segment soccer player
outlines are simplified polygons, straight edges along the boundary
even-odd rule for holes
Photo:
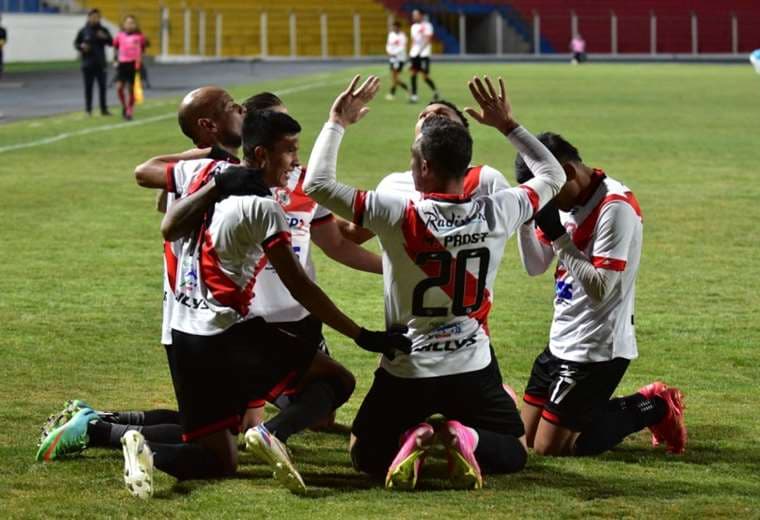
[[[146,39],[140,31],[135,16],[129,15],[122,20],[121,31],[115,36],[113,44],[116,51],[117,73],[116,86],[118,96],[122,105],[122,114],[125,120],[132,120],[135,101],[135,94],[134,87],[136,74],[140,69],[144,50],[146,46]]]
[[[482,111],[469,111],[478,122],[499,129],[522,154],[537,176],[526,184],[473,199],[464,193],[464,181],[471,157],[472,140],[465,127],[442,117],[428,117],[412,147],[412,168],[416,190],[423,193],[422,199],[374,191],[365,192],[335,181],[338,150],[344,131],[368,112],[367,104],[379,89],[379,80],[373,76],[357,89],[358,75],[332,105],[329,118],[314,146],[304,186],[309,195],[338,214],[372,230],[380,239],[383,251],[387,327],[407,326],[412,344],[411,354],[382,359],[372,385],[354,421],[351,454],[355,469],[386,477],[387,488],[414,488],[421,465],[436,436],[446,449],[450,460],[450,476],[456,487],[481,488],[482,472],[503,473],[519,471],[525,464],[524,428],[512,398],[504,390],[498,364],[490,345],[487,320],[492,304],[492,288],[507,239],[542,206],[557,194],[565,179],[563,169],[544,147],[514,120],[502,80],[498,95],[490,80],[473,79],[469,87]],[[444,422],[435,428],[427,421],[432,414],[443,414]]]
[[[178,261],[175,309],[172,313],[172,341],[170,365],[186,443],[179,445],[146,443],[138,431],[125,434],[125,481],[132,494],[149,497],[150,491],[141,491],[152,486],[152,451],[156,467],[178,478],[204,478],[231,475],[237,468],[237,451],[230,431],[239,427],[239,415],[252,397],[264,398],[276,386],[300,381],[299,399],[277,416],[245,433],[248,448],[271,464],[276,478],[295,493],[306,489],[285,448],[288,437],[324,417],[347,400],[353,390],[330,369],[336,363],[301,338],[268,323],[254,313],[255,290],[258,275],[268,261],[293,296],[317,318],[352,339],[362,348],[392,356],[397,352],[409,352],[409,340],[398,332],[371,332],[358,326],[340,311],[303,270],[292,249],[290,230],[279,204],[268,196],[227,197],[209,209],[198,232],[184,239]],[[298,136],[301,126],[287,114],[257,111],[247,115],[243,125],[244,167],[257,172],[265,184],[273,188],[285,186],[291,170],[298,164]],[[234,167],[208,160],[186,188],[190,194],[216,174]],[[264,169],[254,168],[261,156],[269,158]]]
[[[411,93],[410,102],[415,103],[418,101],[417,90],[417,76],[420,72],[424,80],[433,92],[433,100],[439,99],[439,94],[433,81],[429,76],[430,72],[430,58],[432,51],[432,40],[434,32],[433,26],[425,17],[425,13],[419,9],[414,9],[412,13],[412,19],[413,23],[410,30],[410,34],[412,43],[409,55],[411,59]]]
[[[241,144],[241,130],[244,110],[225,90],[215,87],[203,87],[187,93],[178,110],[178,120],[181,130],[198,147],[182,153],[154,158],[138,166],[135,171],[136,180],[140,186],[163,190],[160,203],[164,211],[174,203],[178,191],[175,187],[166,192],[167,186],[183,185],[184,179],[193,174],[198,161],[210,158],[235,164],[240,162],[235,155]],[[121,438],[129,430],[139,430],[148,441],[163,443],[180,443],[182,433],[178,412],[164,409],[143,411],[97,411],[81,400],[66,401],[62,410],[50,416],[42,429],[36,460],[52,461],[73,453],[78,453],[88,447],[102,447],[121,448]],[[172,343],[170,319],[175,299],[174,294],[179,243],[164,243],[164,256],[162,342],[168,353]],[[251,194],[268,195],[271,189],[262,183],[260,176],[235,172],[224,172],[208,182],[214,189],[213,195],[217,200],[233,194]],[[181,166],[172,168],[170,177],[166,167],[181,162]]]
[[[391,85],[389,94],[386,97],[387,100],[394,100],[397,86],[402,88],[404,91],[408,91],[408,87],[404,82],[400,80],[399,76],[407,60],[407,37],[401,30],[401,26],[398,21],[394,21],[392,25],[392,30],[389,32],[386,45],[386,52],[389,57],[389,62],[391,74]]]
[[[638,356],[634,322],[635,285],[642,247],[642,213],[635,196],[624,184],[607,176],[602,170],[587,166],[574,146],[557,134],[545,133],[537,136],[563,166],[568,180],[556,198],[536,216],[535,220],[520,227],[518,243],[523,264],[530,276],[546,272],[556,256],[554,315],[547,348],[536,358],[524,395],[525,407],[521,410],[529,446],[542,455],[596,455],[613,448],[627,436],[646,427],[652,431],[654,445],[664,441],[671,453],[683,453],[687,439],[681,391],[657,381],[626,397],[610,399],[632,360]],[[533,176],[528,164],[519,155],[514,162],[518,182],[528,182]]]

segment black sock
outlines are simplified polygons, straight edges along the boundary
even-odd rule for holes
[[[479,437],[478,445],[475,451],[475,455],[483,473],[497,474],[512,473],[519,471],[525,466],[527,459],[527,452],[517,437],[509,435],[497,433],[486,430],[475,428]]]
[[[417,93],[417,77],[418,76],[415,75],[411,76],[411,91],[412,95],[416,95]]]
[[[329,381],[319,380],[310,384],[303,389],[287,408],[265,423],[265,427],[281,441],[286,443],[289,436],[305,429],[328,415],[337,405],[336,393]]]
[[[402,88],[403,90],[408,91],[408,86],[403,82],[398,82],[398,86]]]
[[[393,85],[390,90],[390,94],[393,95],[395,95],[396,89],[396,85]]]
[[[667,410],[666,404],[659,396],[648,400],[642,395],[637,393],[630,396],[609,400],[605,409],[597,413],[591,425],[586,430],[582,431],[574,446],[575,454],[580,456],[601,454],[619,444],[625,437],[646,427],[657,423],[663,418]]]
[[[136,411],[103,412],[100,417],[103,421],[117,424],[140,425],[180,424],[179,417],[179,412],[173,410],[161,409],[156,410]]]
[[[226,475],[224,464],[216,457],[212,451],[197,443],[164,444],[160,443],[147,443],[154,454],[154,464],[156,468],[180,480],[214,478],[222,477]]]
[[[121,438],[127,431],[134,430],[139,431],[145,437],[146,441],[170,444],[175,444],[182,443],[182,429],[180,425],[176,424],[162,424],[143,426],[138,425],[114,424],[101,421],[93,421],[88,426],[89,446],[96,447],[108,447],[117,448],[121,447]]]
[[[433,81],[429,78],[425,78],[425,81],[428,86],[435,92],[437,91],[436,87]]]

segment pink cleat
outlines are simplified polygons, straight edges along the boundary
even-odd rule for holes
[[[652,434],[652,443],[655,448],[664,441],[667,446],[667,451],[674,454],[683,454],[689,436],[684,421],[684,411],[686,407],[683,402],[683,394],[679,389],[670,387],[661,382],[657,381],[640,389],[639,393],[648,399],[659,397],[665,402],[667,409],[666,414],[660,422],[649,427]]]
[[[428,450],[432,444],[434,436],[433,427],[427,423],[421,423],[406,431],[401,438],[401,447],[389,468],[386,476],[385,485],[387,489],[398,489],[411,490],[415,488],[420,470]]]
[[[480,468],[474,453],[477,446],[477,439],[471,429],[454,420],[449,420],[442,425],[438,432],[439,438],[447,452],[449,467],[449,476],[452,483],[457,489],[480,489],[483,485],[483,480]]]

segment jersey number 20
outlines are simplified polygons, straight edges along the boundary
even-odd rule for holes
[[[452,300],[451,313],[456,316],[463,316],[467,315],[480,307],[483,301],[490,257],[490,252],[486,247],[477,249],[461,250],[456,257],[456,265],[454,275],[453,294],[449,294]],[[415,316],[428,317],[440,317],[447,316],[449,312],[448,307],[424,307],[424,294],[433,287],[445,287],[450,285],[452,273],[452,255],[449,251],[420,252],[415,259],[416,264],[422,266],[433,264],[438,264],[438,275],[430,277],[418,283],[413,292],[413,299],[412,312]],[[470,259],[477,259],[479,263],[477,272],[476,289],[473,302],[465,302],[465,296],[473,297],[466,293],[467,281],[474,276],[467,269]]]

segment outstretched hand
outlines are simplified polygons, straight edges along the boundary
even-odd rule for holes
[[[360,79],[360,75],[356,75],[345,90],[338,96],[331,107],[329,120],[342,126],[346,127],[357,122],[365,116],[370,110],[367,104],[374,98],[380,87],[380,81],[378,77],[373,75],[369,76],[359,88],[355,87]]]
[[[464,110],[467,114],[480,123],[497,129],[506,135],[519,126],[513,117],[511,104],[507,95],[503,79],[498,77],[499,89],[498,95],[488,75],[483,77],[483,81],[477,77],[468,82],[469,90],[480,107],[480,111],[469,107]]]

